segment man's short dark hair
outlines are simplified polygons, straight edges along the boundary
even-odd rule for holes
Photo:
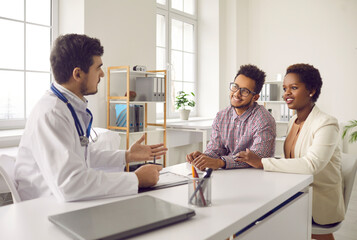
[[[286,71],[286,74],[290,73],[294,73],[297,74],[301,82],[305,84],[307,90],[311,91],[315,90],[316,91],[314,95],[312,97],[312,102],[316,102],[321,92],[321,88],[323,83],[318,69],[317,69],[312,65],[300,63],[301,64],[295,64],[288,67]]]
[[[239,70],[234,79],[239,75],[241,74],[255,81],[255,87],[254,92],[257,94],[259,94],[265,81],[265,79],[266,75],[264,71],[260,70],[257,66],[249,64],[247,65],[242,65]]]
[[[55,42],[51,52],[50,59],[52,71],[54,75],[55,80],[60,84],[65,83],[69,80],[73,72],[74,68],[78,67],[87,74],[90,67],[93,63],[93,56],[102,56],[104,52],[103,45],[102,47],[98,39],[89,37],[85,35],[73,34],[67,34],[58,37]]]

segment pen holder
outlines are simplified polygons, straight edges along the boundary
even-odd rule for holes
[[[204,207],[211,206],[211,194],[212,196],[211,187],[212,177],[206,178],[193,178],[191,177],[188,181],[188,204],[193,206],[200,207]]]

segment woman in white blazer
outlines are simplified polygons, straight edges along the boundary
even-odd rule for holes
[[[296,110],[296,113],[289,122],[288,129],[288,134],[284,144],[284,148],[285,158],[278,159],[274,158],[262,158],[248,150],[239,153],[237,160],[245,162],[256,168],[262,168],[266,171],[272,171],[293,173],[310,174],[314,174],[313,189],[313,205],[312,214],[314,222],[321,225],[332,224],[338,223],[344,219],[345,209],[342,191],[341,156],[340,146],[338,146],[339,136],[339,128],[338,121],[333,117],[319,110],[315,103],[318,98],[321,91],[322,81],[319,71],[311,65],[305,64],[296,64],[288,67],[283,84],[284,93],[283,97],[290,109]],[[326,235],[313,235],[313,239],[334,239],[332,234]]]

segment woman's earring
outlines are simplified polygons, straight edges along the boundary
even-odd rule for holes
[[[310,97],[314,96],[312,95],[314,94],[310,94]]]

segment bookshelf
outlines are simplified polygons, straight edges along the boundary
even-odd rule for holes
[[[138,71],[133,71],[130,66],[110,66],[107,70],[107,129],[118,131],[118,134],[125,136],[125,147],[127,150],[130,146],[130,135],[138,135],[145,134],[145,144],[147,144],[148,138],[148,134],[153,133],[162,133],[164,146],[166,147],[167,140],[166,137],[166,100],[167,98],[166,93],[167,85],[166,70]],[[132,91],[136,91],[136,87],[141,87],[136,85],[136,81],[138,77],[151,79],[163,79],[161,86],[160,94],[163,94],[161,98],[155,99],[148,101],[144,100],[134,101],[130,100],[130,93],[127,97],[124,92],[129,93]],[[154,104],[161,103],[163,104],[163,121],[160,123],[156,123],[156,115],[154,122],[148,122],[148,112],[150,103]],[[142,117],[143,129],[140,130],[131,128],[133,121],[133,106],[143,106],[143,119]],[[126,106],[126,112],[124,116],[123,122],[126,122],[125,126],[118,126],[118,117],[116,111],[116,107],[118,104]],[[166,155],[163,155],[162,162],[163,166],[166,167]],[[129,171],[129,165],[128,163],[125,170]]]
[[[277,135],[276,140],[275,155],[278,157],[282,157],[284,154],[283,150],[283,146],[286,136],[287,129],[288,123],[290,119],[296,112],[292,110],[289,110],[286,104],[282,99],[283,91],[282,87],[283,83],[282,81],[266,81],[262,89],[258,103],[263,106],[271,113],[274,118],[276,122],[276,131]],[[267,90],[268,86],[272,86],[273,85],[274,87]],[[267,94],[268,90],[271,93]]]

